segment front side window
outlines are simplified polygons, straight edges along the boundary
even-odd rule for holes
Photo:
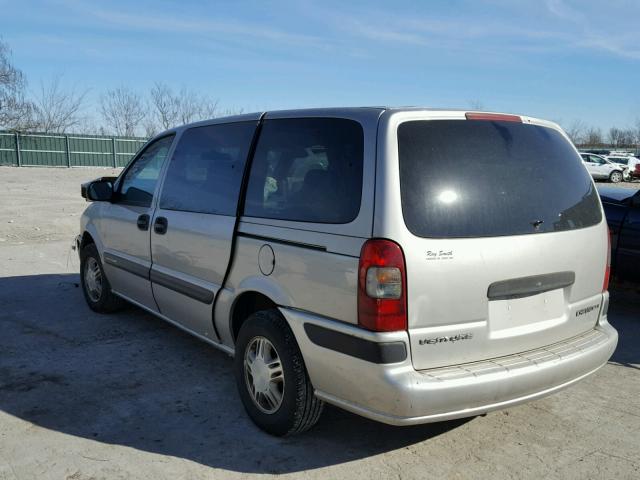
[[[248,216],[306,222],[339,224],[354,221],[360,209],[362,186],[364,137],[361,125],[353,120],[334,118],[269,119],[264,123],[251,168],[247,191],[244,214]]]
[[[558,131],[545,127],[512,122],[469,120],[436,120],[432,121],[408,121],[398,127],[398,142],[402,211],[407,228],[416,236],[442,238],[499,236],[564,231],[588,227],[599,223],[602,218],[597,192],[590,177],[572,146]]]
[[[192,128],[184,132],[175,150],[168,168],[160,199],[160,208],[164,209],[223,215],[235,215],[242,178],[248,152],[256,126],[256,122],[238,122],[240,123],[221,124]]]
[[[120,186],[118,200],[119,202],[137,206],[150,207],[152,200],[154,191],[163,165],[175,136],[171,135],[162,138],[149,145],[138,157],[125,173]]]

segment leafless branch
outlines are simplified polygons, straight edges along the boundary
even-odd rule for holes
[[[0,40],[0,128],[6,128],[16,130],[22,130],[31,128],[33,120],[34,105],[26,99],[25,92],[27,83],[24,74],[11,63],[11,52],[9,46]]]
[[[171,87],[158,81],[153,87],[150,92],[150,102],[151,118],[149,126],[156,123],[160,129],[167,129],[179,125],[207,119],[215,117],[217,113],[218,101],[213,99],[206,95],[197,93],[183,86],[176,94]]]
[[[134,136],[138,130],[146,115],[146,108],[139,94],[124,86],[120,86],[105,93],[100,100],[101,113],[104,121],[107,126],[118,135]]]
[[[579,145],[583,143],[587,127],[584,121],[578,119],[573,121],[565,130],[565,131],[571,140],[575,145]]]
[[[64,90],[60,85],[60,77],[55,77],[48,85],[42,84],[40,91],[35,101],[34,118],[36,129],[46,133],[62,133],[75,129],[77,130],[86,119],[82,115],[86,95],[87,91],[79,92],[74,88]]]

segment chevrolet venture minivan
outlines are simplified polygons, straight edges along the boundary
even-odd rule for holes
[[[215,119],[171,129],[149,141],[117,178],[101,178],[83,185],[82,193],[91,203],[83,214],[77,244],[81,262],[81,282],[88,306],[98,312],[112,312],[126,301],[144,309],[234,356],[234,371],[240,398],[257,426],[276,436],[304,432],[316,423],[326,402],[368,418],[395,425],[409,425],[477,415],[542,397],[577,382],[607,363],[617,343],[617,332],[608,324],[609,235],[597,191],[576,149],[556,124],[530,117],[491,113],[405,108],[346,108],[267,112]]]

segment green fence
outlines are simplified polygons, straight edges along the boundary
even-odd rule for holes
[[[135,137],[113,137],[86,135],[0,132],[0,165],[25,166],[73,167],[78,166],[103,167],[124,167],[139,149],[146,143],[147,139]]]

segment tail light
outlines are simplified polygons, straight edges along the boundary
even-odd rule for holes
[[[639,163],[635,165],[634,171],[636,175],[640,175],[640,163]]]
[[[367,241],[362,247],[359,264],[358,283],[358,322],[360,326],[373,331],[395,331],[407,329],[406,283],[406,269],[404,255],[400,246],[393,241],[381,239],[373,239]]]
[[[606,292],[608,289],[610,280],[611,264],[611,232],[609,228],[607,230],[608,247],[607,250],[607,261],[606,265],[604,278],[602,292]]]

